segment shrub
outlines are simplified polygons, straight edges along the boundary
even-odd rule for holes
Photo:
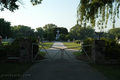
[[[4,45],[0,45],[0,60],[4,60],[7,56],[6,52],[5,54],[5,49]]]
[[[116,43],[117,42],[113,39],[101,38],[101,40],[105,40],[105,57],[106,61],[108,59],[114,59],[119,60],[120,58],[120,44]],[[93,44],[93,40],[95,39],[89,38],[84,40],[82,45],[88,45]],[[92,52],[91,48],[92,50],[91,46],[87,46],[89,47],[84,47],[84,48],[87,53],[87,54],[91,56],[91,50]],[[82,52],[84,53],[83,49]]]
[[[95,40],[93,38],[89,38],[84,40],[83,41],[83,45],[82,43],[83,47],[85,45],[89,45],[93,44],[93,40]],[[91,56],[92,50],[92,46],[88,46],[84,47],[84,49],[87,53],[90,57]],[[82,52],[83,53],[84,53],[83,49]]]
[[[80,44],[81,41],[79,40],[75,40],[75,43]]]
[[[102,38],[102,40],[105,40],[105,58],[108,59],[116,59],[116,60],[120,58],[120,44],[118,44],[115,40],[111,39],[108,39]]]

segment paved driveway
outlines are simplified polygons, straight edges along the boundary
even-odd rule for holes
[[[109,80],[106,77],[95,69],[88,65],[87,63],[80,61],[75,60],[74,57],[72,57],[74,60],[70,59],[70,57],[64,54],[64,59],[61,59],[61,53],[57,55],[53,60],[49,60],[49,57],[46,56],[46,59],[38,62],[36,63],[27,70],[26,71],[24,74],[27,74],[31,76],[19,78],[18,80]],[[55,56],[52,54],[54,54],[59,50],[55,49],[52,49],[52,48],[47,51],[49,52],[51,57],[53,56],[51,55]],[[52,46],[57,47],[59,44],[59,48],[65,48],[65,47],[61,42],[57,42]],[[68,52],[69,54],[70,52],[70,56],[74,55],[72,53],[71,55],[72,51],[73,50],[69,50]]]

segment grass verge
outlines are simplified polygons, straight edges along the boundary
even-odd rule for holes
[[[40,54],[43,58],[44,57],[46,53],[44,52],[39,52],[39,56]]]
[[[80,46],[82,45],[71,42],[63,42],[64,45],[69,48],[75,49],[79,49],[81,48],[76,46]],[[73,47],[77,47],[78,48],[73,48]]]
[[[107,65],[93,64],[89,64],[100,72],[104,74],[109,80],[120,80],[120,65]]]
[[[26,77],[31,75],[29,74],[23,74],[25,70],[29,68],[33,63],[0,63],[0,80],[15,80],[21,76]]]
[[[74,52],[73,54],[77,56],[79,56],[83,53],[81,52]]]
[[[44,42],[46,43],[40,43],[45,47],[43,48],[47,49],[51,48],[54,42]],[[39,47],[41,47],[40,44]]]
[[[4,41],[2,41],[3,44],[6,45],[10,42]]]

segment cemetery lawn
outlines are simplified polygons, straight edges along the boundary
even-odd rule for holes
[[[79,56],[83,53],[81,52],[74,52],[73,54],[77,56]]]
[[[46,53],[44,52],[39,52],[39,56],[40,54],[43,58],[44,57]]]
[[[109,80],[120,80],[120,65],[107,65],[93,64],[89,64],[100,72],[104,74]]]
[[[19,75],[23,75],[24,71],[27,70],[33,63],[0,63],[0,80],[16,80],[18,78],[17,76],[19,76]],[[26,75],[26,76],[28,75],[28,76],[30,76],[30,74],[24,74],[24,75]],[[16,76],[16,77],[15,76]]]
[[[1,42],[5,45],[9,43],[7,41],[3,41]]]
[[[63,43],[66,47],[74,49],[78,49],[79,50],[81,48],[76,46],[81,46],[81,45],[76,43],[70,42],[63,42]],[[78,47],[76,48],[71,48],[73,47]]]
[[[44,47],[46,49],[47,49],[51,48],[54,42],[44,42],[46,43],[41,43]],[[40,44],[39,47],[41,47]],[[43,49],[43,48],[42,48],[42,49]]]

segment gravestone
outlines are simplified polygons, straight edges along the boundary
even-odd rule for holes
[[[7,41],[7,35],[5,38],[5,41]]]
[[[103,40],[94,40],[94,45],[92,55],[92,59],[96,62],[94,63],[103,64],[105,63],[105,41]]]
[[[31,39],[21,39],[20,46],[20,62],[31,62],[31,58],[32,48],[32,45],[31,47],[32,43]]]
[[[10,43],[12,43],[12,38],[9,38],[8,41]]]
[[[68,42],[70,42],[70,39],[68,39]]]
[[[75,43],[75,39],[73,39],[73,43]]]

